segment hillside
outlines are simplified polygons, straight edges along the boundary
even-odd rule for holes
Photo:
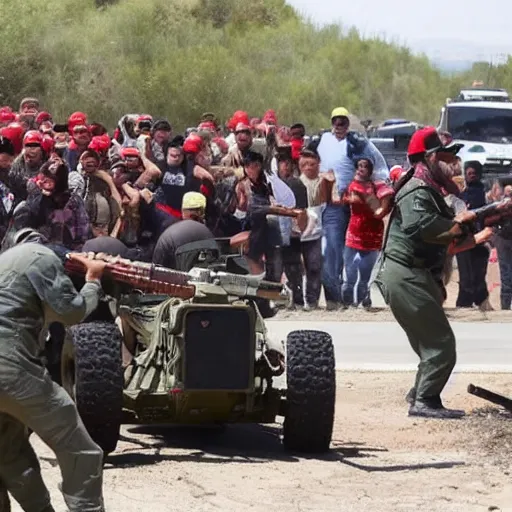
[[[16,106],[23,95],[37,95],[58,120],[74,110],[87,111],[93,119],[113,125],[123,113],[137,111],[167,116],[178,129],[193,124],[204,111],[212,111],[224,120],[235,110],[241,108],[259,116],[268,108],[275,108],[283,122],[304,121],[310,130],[326,126],[331,108],[343,104],[363,118],[405,117],[424,122],[436,122],[442,101],[457,92],[466,77],[446,77],[425,58],[415,56],[408,49],[376,40],[363,40],[355,30],[345,33],[337,26],[318,28],[301,19],[284,0],[63,0],[52,2],[4,0],[0,3],[0,39],[5,43],[0,59],[0,102]]]

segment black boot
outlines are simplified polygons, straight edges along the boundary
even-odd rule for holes
[[[411,406],[415,404],[414,403],[416,399],[416,388],[414,387],[410,389],[405,398],[408,404],[409,403]]]
[[[414,417],[419,417],[437,419],[461,419],[465,414],[465,412],[461,410],[446,409],[443,405],[439,397],[416,399],[414,403],[409,410],[409,416]]]

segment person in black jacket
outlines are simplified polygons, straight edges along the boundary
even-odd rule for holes
[[[15,198],[11,189],[11,184],[9,180],[9,171],[14,160],[15,150],[14,146],[10,140],[1,136],[0,137],[0,243],[8,231],[13,211],[19,200]]]
[[[188,192],[183,196],[182,205],[182,219],[175,222],[166,229],[159,238],[154,249],[152,263],[188,273],[194,266],[206,266],[219,258],[220,254],[218,246],[213,234],[205,224],[206,197],[198,192]]]
[[[282,253],[283,267],[288,281],[288,285],[292,291],[293,295],[293,304],[292,308],[300,308],[305,306],[303,290],[303,279],[304,271],[302,262],[301,239],[301,233],[295,223],[293,226],[289,244],[282,247]],[[285,146],[278,149],[277,160],[279,178],[290,187],[295,197],[297,208],[304,209],[308,208],[308,200],[307,189],[301,180],[293,175],[293,167],[292,148],[289,146]]]
[[[494,245],[496,249],[500,275],[500,306],[502,310],[510,310],[512,302],[512,219],[506,219],[499,227],[493,240]],[[512,186],[508,185],[504,188],[504,197],[512,198]]]
[[[480,244],[471,249],[457,254],[457,262],[459,273],[459,292],[456,303],[457,307],[469,308],[475,305],[484,310],[492,309],[489,303],[489,294],[486,281],[486,277],[489,255],[489,250],[485,245]],[[461,194],[461,198],[467,205],[468,209],[474,209],[485,205],[486,201],[484,185],[481,180],[482,176],[483,168],[481,163],[477,161],[470,161],[465,163],[464,169],[466,186],[464,190]],[[477,225],[474,229],[478,229]]]
[[[246,209],[247,213],[244,228],[250,231],[247,256],[251,273],[258,274],[265,271],[267,280],[274,282],[279,282],[282,275],[282,256],[281,252],[282,240],[278,217],[268,214],[269,207],[276,203],[272,186],[263,168],[263,156],[259,153],[251,150],[244,156],[244,170],[245,178],[240,181],[237,186],[239,190],[239,205],[241,200],[246,202]]]

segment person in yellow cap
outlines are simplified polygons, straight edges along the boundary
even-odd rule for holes
[[[191,218],[191,216],[196,216],[201,215],[204,220],[204,216],[206,207],[206,197],[202,194],[198,192],[188,192],[184,194],[182,201],[182,212],[183,218]]]
[[[219,248],[210,229],[205,225],[206,209],[207,201],[205,196],[198,192],[186,192],[182,200],[182,219],[175,222],[164,231],[157,241],[153,255],[153,263],[177,270],[188,271],[195,266],[205,265],[217,259],[220,255]]]
[[[338,108],[334,108],[331,114],[331,119],[333,119],[337,117],[346,117],[348,120],[350,113],[349,115],[349,111],[344,107],[336,107]]]
[[[322,281],[328,310],[335,310],[339,308],[345,308],[341,295],[342,279],[344,262],[343,257],[345,246],[345,236],[350,216],[350,207],[343,204],[343,196],[354,177],[357,160],[364,159],[370,160],[373,166],[372,181],[387,181],[389,174],[387,163],[382,155],[372,142],[363,135],[350,130],[350,112],[344,107],[335,107],[331,113],[331,120],[332,130],[323,134],[318,145],[317,151],[320,157],[320,172],[330,185],[326,206],[323,213],[322,220],[324,234],[323,253],[324,260]]]

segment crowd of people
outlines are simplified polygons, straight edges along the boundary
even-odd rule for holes
[[[327,310],[372,306],[368,282],[383,245],[385,219],[393,207],[394,184],[405,173],[407,166],[390,168],[376,146],[363,135],[351,129],[349,111],[341,106],[331,111],[331,129],[313,138],[307,136],[304,124],[279,125],[276,113],[270,109],[260,118],[251,118],[245,111],[237,111],[223,124],[211,113],[204,114],[196,126],[179,135],[167,119],[154,119],[151,115],[125,114],[111,135],[103,124],[92,122],[84,112],[73,112],[65,123],[58,124],[49,112],[43,111],[37,98],[24,98],[16,112],[9,107],[0,107],[0,236],[3,250],[11,245],[14,235],[25,227],[38,230],[51,243],[60,245],[71,251],[102,252],[185,270],[194,262],[194,251],[216,248],[213,239],[241,239],[249,271],[276,282],[285,278],[293,292],[293,308],[317,309],[323,286]],[[457,256],[461,282],[457,306],[490,308],[485,280],[489,249],[484,244]],[[456,200],[474,209],[508,191],[492,188],[492,197],[485,195],[481,180],[482,166],[472,161],[462,170],[458,161],[451,164],[453,180],[460,185]],[[512,299],[511,239],[503,229],[496,238],[502,281],[502,307],[509,310]],[[274,205],[307,212],[306,218],[272,212],[268,207]],[[449,144],[449,134],[441,134],[441,141]]]
[[[360,306],[371,309],[370,280],[375,266],[375,282],[420,361],[414,384],[407,396],[410,416],[440,419],[459,419],[465,411],[445,408],[440,396],[456,363],[456,341],[444,309],[450,262],[456,254],[460,276],[458,306],[490,309],[485,281],[490,242],[496,246],[502,279],[501,308],[510,309],[512,297],[512,225],[498,208],[501,223],[483,224],[473,209],[512,194],[495,184],[487,194],[482,179],[482,165],[475,161],[462,164],[456,156],[461,147],[431,126],[415,131],[408,146],[407,165],[389,169],[382,155],[370,140],[350,128],[350,113],[342,106],[331,111],[332,128],[310,140],[302,123],[280,127],[275,112],[268,110],[260,120],[238,110],[223,127],[213,114],[205,114],[196,127],[175,135],[169,121],[145,115],[124,115],[113,134],[81,112],[72,113],[65,124],[55,123],[50,113],[41,110],[37,98],[25,98],[15,113],[8,106],[0,109],[0,232],[3,250],[0,259],[0,330],[5,343],[0,344],[0,507],[8,507],[9,493],[27,510],[54,511],[35,454],[29,442],[27,428],[36,433],[55,451],[63,475],[62,493],[70,511],[104,511],[102,491],[103,452],[89,436],[69,395],[49,377],[40,355],[39,337],[48,312],[55,322],[70,325],[79,323],[98,307],[105,262],[88,257],[87,253],[106,253],[183,270],[220,255],[221,238],[244,253],[248,272],[276,281],[286,278],[293,293],[293,306],[311,310],[318,308],[322,285],[329,310]],[[85,285],[77,291],[58,258],[65,252],[86,268]]]

